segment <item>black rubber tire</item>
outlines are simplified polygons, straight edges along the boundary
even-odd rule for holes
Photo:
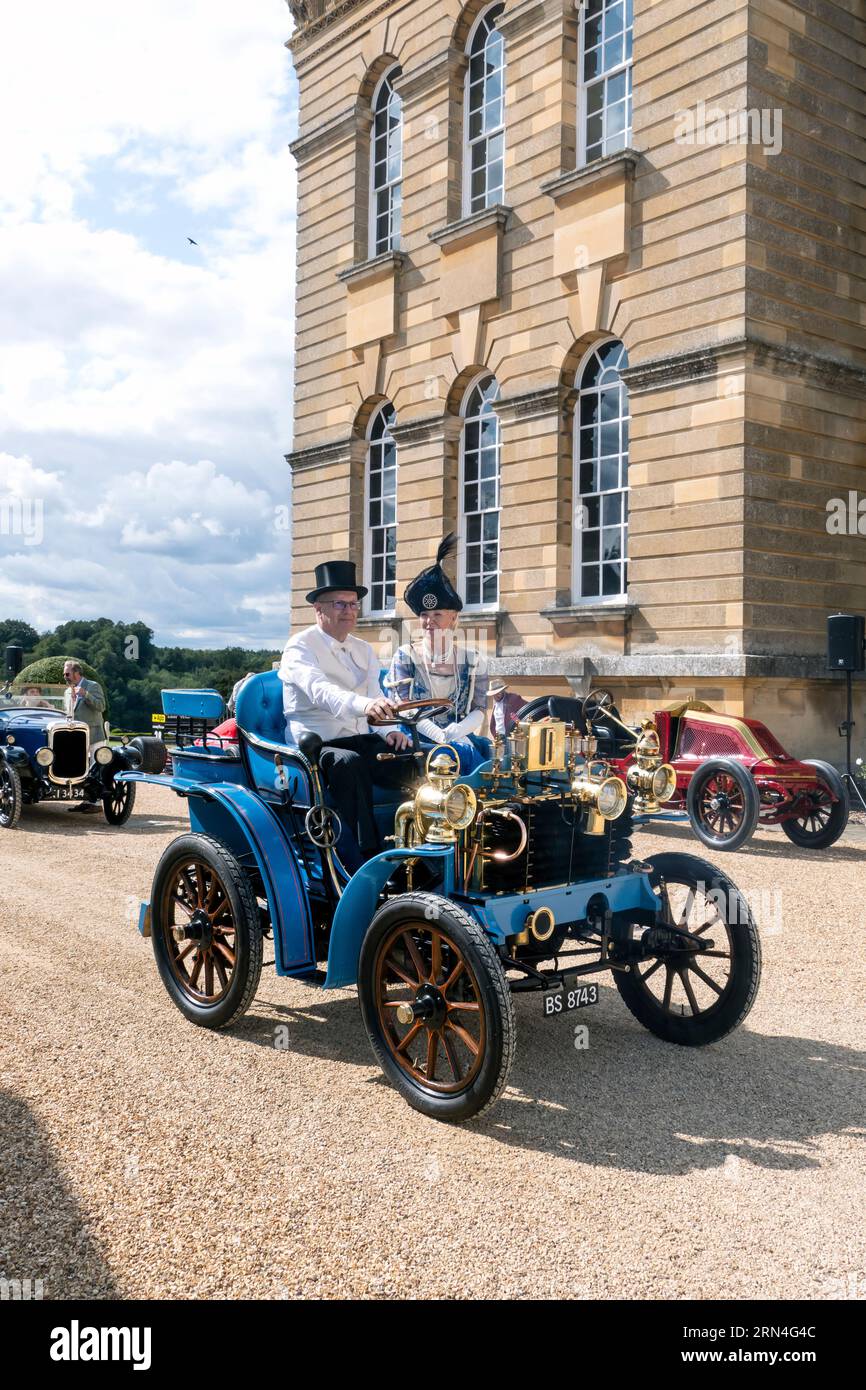
[[[688,785],[686,801],[689,818],[694,832],[704,845],[715,851],[735,851],[751,838],[758,823],[761,808],[759,791],[751,774],[732,758],[711,758],[701,765],[693,775]],[[718,834],[705,822],[699,802],[707,783],[718,774],[726,775],[734,781],[743,801],[743,817],[735,831]]]
[[[165,767],[168,756],[166,746],[162,739],[150,736],[136,736],[126,746],[127,750],[131,750],[130,764],[135,770],[151,775],[161,773]]]
[[[136,784],[132,782],[114,782],[111,793],[103,796],[102,801],[106,821],[113,826],[121,826],[129,820],[134,807],[136,796]]]
[[[696,1017],[671,1013],[654,1001],[647,986],[640,982],[640,967],[633,963],[627,972],[614,971],[613,975],[621,997],[637,1020],[650,1031],[666,1041],[684,1046],[702,1046],[719,1040],[741,1024],[753,1005],[761,976],[761,948],[756,926],[746,902],[734,884],[709,863],[695,856],[677,853],[663,853],[653,856],[651,878],[654,889],[663,881],[693,887],[698,884],[717,896],[719,914],[727,922],[726,945],[730,943],[731,969],[724,990],[714,1005]]]
[[[151,934],[154,954],[161,978],[172,1000],[188,1020],[197,1025],[215,1029],[227,1027],[246,1011],[255,996],[262,968],[263,940],[258,905],[249,879],[235,857],[213,838],[202,834],[187,833],[174,840],[165,850],[156,868],[151,895]],[[170,950],[162,919],[162,898],[172,872],[185,859],[201,859],[218,875],[230,905],[236,929],[236,963],[229,987],[223,998],[211,1005],[197,1003],[178,981],[172,968]]]
[[[0,804],[0,828],[7,829],[15,828],[20,818],[23,801],[23,795],[20,777],[16,769],[3,758],[0,762],[0,796],[2,800]]]
[[[495,1104],[506,1084],[516,1049],[516,1032],[512,997],[502,963],[491,941],[475,919],[461,907],[434,893],[411,892],[387,901],[375,915],[361,945],[358,982],[360,1009],[373,1052],[386,1077],[413,1108],[432,1118],[448,1122],[461,1122],[478,1116]],[[396,1061],[384,1037],[375,998],[375,973],[378,949],[385,939],[401,921],[412,922],[435,921],[459,949],[474,976],[484,1014],[486,1045],[480,1070],[464,1090],[444,1095],[413,1080]]]
[[[810,766],[814,767],[836,798],[825,826],[822,830],[814,833],[810,832],[795,819],[782,821],[782,829],[791,842],[801,848],[824,849],[835,843],[846,830],[850,813],[850,795],[842,777],[832,765],[818,760],[803,760]]]

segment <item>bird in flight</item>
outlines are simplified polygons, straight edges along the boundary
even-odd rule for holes
[[[198,243],[190,237],[188,235],[187,239],[190,244],[194,246],[198,246]]]

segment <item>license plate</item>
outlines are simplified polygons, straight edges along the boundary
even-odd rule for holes
[[[581,985],[575,985],[569,988],[563,988],[545,993],[543,1000],[543,1009],[544,1017],[553,1017],[562,1013],[571,1011],[598,1003],[599,998],[598,987],[596,983]]]

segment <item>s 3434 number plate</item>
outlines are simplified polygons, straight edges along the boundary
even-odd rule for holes
[[[543,997],[543,1013],[545,1018],[554,1017],[562,1013],[589,1006],[597,1003],[599,998],[597,982],[588,984],[576,984],[569,988],[563,987],[559,989],[546,992]]]

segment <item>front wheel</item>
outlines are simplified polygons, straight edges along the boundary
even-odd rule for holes
[[[168,846],[159,862],[153,882],[151,909],[151,932],[157,968],[169,994],[184,1016],[195,1024],[212,1028],[224,1028],[247,1010],[255,994],[262,969],[263,943],[257,902],[248,878],[235,857],[213,838],[199,834],[185,834]]]
[[[687,809],[694,832],[707,847],[716,850],[733,851],[741,847],[752,835],[758,823],[760,812],[760,796],[752,775],[732,758],[713,758],[702,764],[692,776],[687,793]]]
[[[815,767],[819,786],[817,791],[803,794],[807,805],[799,816],[782,821],[782,829],[791,842],[801,848],[822,849],[829,847],[839,839],[847,825],[850,812],[850,797],[846,786],[837,770],[832,765],[816,760],[807,760],[807,765]]]
[[[15,768],[3,759],[0,763],[0,828],[12,829],[16,826],[20,817],[23,798],[20,776]]]
[[[135,801],[136,791],[135,783],[115,781],[112,785],[110,792],[104,795],[102,799],[105,817],[108,823],[113,826],[119,826],[125,824],[131,816]]]
[[[660,908],[658,927],[672,925],[685,929],[691,938],[711,942],[709,949],[698,952],[689,949],[689,942],[673,940],[653,958],[633,962],[627,972],[613,972],[621,997],[639,1022],[659,1037],[679,1045],[698,1046],[717,1041],[742,1023],[753,1005],[761,974],[761,952],[757,929],[746,901],[733,883],[710,864],[694,856],[672,853],[654,856],[650,880]],[[632,926],[628,940],[636,945],[650,928]]]
[[[496,1101],[506,1084],[515,1049],[515,1029],[512,998],[501,961],[483,929],[466,911],[433,893],[416,892],[391,899],[375,915],[362,944],[359,966],[359,998],[364,1023],[375,1055],[386,1076],[412,1107],[433,1118],[461,1122],[477,1115]]]

